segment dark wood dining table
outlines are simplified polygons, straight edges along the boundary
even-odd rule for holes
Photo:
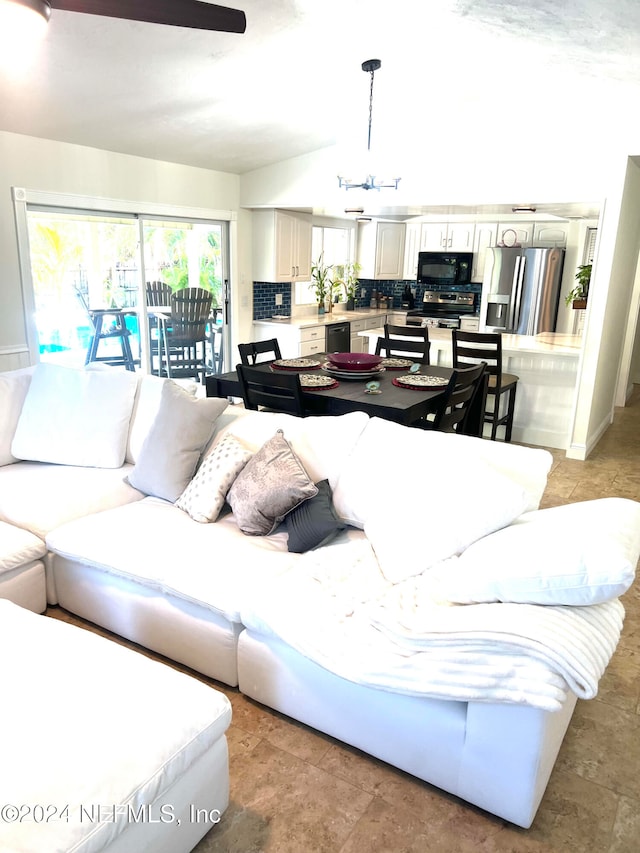
[[[446,386],[438,387],[429,390],[398,387],[392,383],[394,379],[409,371],[387,369],[374,378],[380,383],[379,394],[369,393],[366,387],[371,378],[338,379],[338,386],[324,389],[302,388],[305,405],[310,415],[338,415],[363,410],[372,417],[379,417],[405,425],[414,423],[433,411],[439,398],[444,394]],[[236,370],[218,375],[207,375],[205,379],[207,397],[242,397],[240,386]],[[453,368],[433,365],[426,365],[421,368],[421,373],[434,375],[449,379]],[[479,435],[481,426],[480,412],[471,411],[465,431],[468,434]],[[272,370],[270,361],[255,365],[268,375]],[[324,364],[329,355],[325,353],[312,357]],[[301,368],[300,373],[317,371]],[[320,367],[319,372],[330,375]]]

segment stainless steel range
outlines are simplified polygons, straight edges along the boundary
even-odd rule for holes
[[[448,328],[460,328],[460,317],[475,313],[475,296],[474,292],[462,291],[454,292],[425,290],[421,307],[412,309],[407,312],[407,324],[424,325]]]

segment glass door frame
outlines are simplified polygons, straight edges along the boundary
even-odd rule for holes
[[[137,202],[34,190],[12,187],[24,313],[25,333],[31,364],[36,364],[40,360],[38,332],[36,326],[36,307],[31,265],[27,212],[29,207],[48,208],[64,213],[81,212],[100,215],[115,216],[121,215],[138,219],[140,245],[143,246],[144,222],[161,219],[187,222],[210,223],[223,226],[223,291],[224,295],[223,334],[224,356],[226,360],[231,350],[231,310],[234,279],[234,261],[237,243],[237,212],[230,210],[194,208],[168,204]],[[142,250],[138,299],[141,352],[141,370],[146,373],[150,372],[150,356],[148,346],[148,318],[146,306],[144,256]]]

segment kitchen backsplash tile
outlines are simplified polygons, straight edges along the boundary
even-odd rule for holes
[[[276,314],[291,315],[292,303],[292,286],[288,283],[253,282],[253,316],[255,320],[268,318]],[[415,301],[416,307],[421,306],[425,285],[417,285],[414,280],[379,280],[359,279],[355,308],[369,308],[373,292],[376,291],[387,298],[393,297],[393,309],[401,309],[402,296],[405,286],[409,286],[415,290]],[[477,299],[478,304],[482,285],[477,282],[465,285],[436,285],[428,289],[444,291],[467,291],[478,294]],[[283,306],[276,306],[275,299],[277,293],[281,293],[283,298]],[[360,294],[362,290],[366,291],[364,298]]]

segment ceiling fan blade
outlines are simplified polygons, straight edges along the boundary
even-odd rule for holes
[[[47,0],[52,9],[84,13],[123,19],[225,32],[244,33],[246,28],[246,17],[242,11],[195,0]]]

